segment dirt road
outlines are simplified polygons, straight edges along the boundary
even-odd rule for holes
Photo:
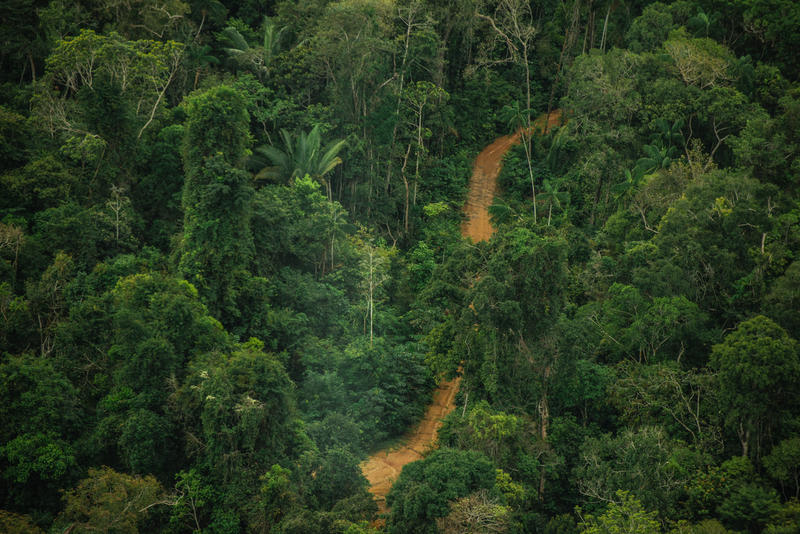
[[[425,451],[435,445],[437,432],[441,424],[441,420],[455,408],[455,398],[461,378],[460,375],[453,380],[441,383],[434,394],[433,403],[429,405],[423,418],[417,427],[402,440],[401,444],[393,448],[376,452],[361,464],[361,468],[370,485],[370,490],[378,504],[380,513],[386,513],[385,498],[402,469],[407,464],[422,458]],[[470,181],[470,188],[464,210],[467,217],[461,226],[462,235],[476,242],[490,239],[493,229],[490,222],[488,208],[492,204],[496,188],[497,178],[501,169],[503,156],[520,139],[520,132],[501,137],[488,146],[477,156]],[[561,111],[553,111],[549,117],[541,116],[534,122],[534,129],[548,131],[551,127],[560,123]]]
[[[422,458],[424,452],[435,444],[436,438],[436,433],[441,425],[441,421],[455,406],[454,398],[457,392],[461,377],[459,376],[452,380],[441,383],[434,393],[433,403],[429,405],[423,418],[417,427],[395,448],[378,451],[361,464],[362,471],[370,484],[370,491],[374,496],[379,508],[379,513],[384,513],[386,509],[385,498],[403,467],[407,464]]]
[[[476,158],[470,183],[470,188],[464,210],[467,217],[462,224],[462,236],[471,238],[475,242],[488,240],[493,233],[488,210],[492,203],[496,192],[498,176],[502,167],[502,160],[504,156],[512,146],[519,142],[521,131],[497,139],[483,150]],[[537,130],[546,134],[552,127],[561,124],[561,110],[553,110],[549,116],[543,115],[537,118],[533,124],[534,134]]]

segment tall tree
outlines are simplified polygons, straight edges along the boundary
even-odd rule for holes
[[[163,497],[163,488],[153,476],[136,477],[117,472],[108,467],[89,469],[87,478],[80,481],[76,487],[64,493],[65,508],[58,521],[63,530],[81,532],[117,532],[136,533],[151,512],[153,507],[166,502]]]
[[[65,38],[57,44],[46,62],[46,82],[37,92],[35,103],[41,123],[52,132],[58,131],[85,134],[70,104],[71,98],[81,90],[95,92],[102,83],[110,83],[134,105],[138,119],[143,123],[136,136],[140,139],[145,130],[151,125],[182,62],[184,45],[175,41],[139,40],[130,42],[114,32],[107,36],[100,35],[91,30],[82,30],[78,36]]]
[[[535,410],[539,416],[539,432],[542,440],[546,440],[550,422],[550,393],[556,368],[560,355],[549,332],[565,304],[566,268],[566,244],[562,239],[538,234],[527,228],[519,227],[503,233],[493,243],[493,252],[471,293],[473,306],[466,312],[469,334],[484,346],[472,348],[468,340],[467,350],[474,354],[466,363],[469,373],[475,373],[487,391],[495,398],[517,408]],[[544,491],[544,471],[542,471],[539,487],[540,499]]]
[[[800,361],[797,342],[788,336],[785,330],[771,320],[763,316],[756,316],[742,323],[719,344],[713,347],[710,365],[718,372],[720,406],[724,408],[726,426],[735,432],[740,442],[742,455],[759,457],[767,445],[766,440],[776,438],[780,427],[800,405],[800,397],[795,386],[800,377]]]
[[[533,202],[533,218],[535,223],[537,218],[536,209],[536,195],[531,162],[530,143],[532,131],[532,86],[530,56],[535,43],[535,38],[538,33],[538,27],[534,21],[530,2],[523,0],[501,0],[497,5],[495,13],[491,16],[475,12],[478,17],[489,22],[495,34],[496,41],[504,44],[507,49],[507,57],[500,62],[511,62],[522,66],[524,72],[525,96],[525,109],[520,111],[517,103],[517,122],[514,127],[521,128],[522,141],[525,148],[531,182]]]
[[[193,97],[186,102],[187,117],[184,151],[184,165],[186,176],[183,192],[184,232],[179,269],[183,276],[197,287],[202,298],[213,315],[222,319],[224,323],[236,314],[235,302],[237,278],[241,276],[253,253],[250,219],[253,190],[250,184],[250,175],[238,167],[243,161],[249,141],[249,119],[243,98],[234,90],[225,86],[219,86]]]
[[[385,246],[380,242],[376,244],[368,233],[364,232],[353,240],[360,250],[361,258],[359,263],[362,279],[360,286],[365,302],[365,310],[364,319],[365,329],[369,331],[370,346],[374,338],[374,326],[375,304],[381,300],[382,286],[389,278],[389,270],[391,257],[395,251]]]
[[[431,130],[425,126],[424,120],[426,109],[435,106],[448,98],[447,92],[433,83],[424,81],[411,84],[402,92],[402,99],[408,112],[410,121],[407,121],[413,132],[409,137],[401,171],[405,190],[404,215],[404,229],[407,234],[409,227],[409,197],[410,189],[407,174],[407,169],[409,162],[409,158],[413,150],[415,156],[413,194],[412,202],[416,204],[416,193],[420,177],[420,163],[421,157],[427,150],[424,143],[425,139],[431,137]]]

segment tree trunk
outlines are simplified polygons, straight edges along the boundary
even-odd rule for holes
[[[526,111],[528,115],[528,124],[529,130],[531,125],[530,123],[531,101],[531,82],[530,69],[527,50],[527,43],[522,42],[523,52],[523,57],[526,75]]]
[[[420,105],[418,112],[417,137],[417,144],[415,166],[414,189],[413,200],[413,204],[416,205],[416,197],[417,185],[419,181],[420,152],[423,150],[422,127],[423,123],[423,105]],[[409,231],[407,227],[405,231]]]
[[[30,64],[31,70],[32,81],[35,85],[36,81],[36,71],[34,59],[32,53],[29,53],[28,56]]]
[[[523,146],[525,151],[532,191],[533,215],[534,224],[537,224],[537,208],[536,204],[535,181],[532,169],[532,157],[530,143],[530,138],[529,134],[523,134],[522,136]],[[529,116],[528,127],[528,132],[530,132],[531,127],[530,122],[530,118]]]
[[[403,223],[405,232],[408,233],[409,221],[409,186],[408,179],[406,174],[406,170],[411,148],[411,144],[409,143],[404,159],[403,165],[401,169],[401,174],[403,181],[405,190],[404,213],[404,219]]]
[[[601,40],[601,52],[604,52],[605,48],[607,29],[610,13],[613,2],[611,2],[608,7],[604,22],[603,30]]]
[[[588,37],[589,31],[589,23],[587,20],[587,24],[585,29],[584,34],[582,49],[582,54],[585,54],[587,50]],[[592,0],[589,0],[589,10],[591,13],[591,6]]]
[[[200,34],[203,28],[203,27],[207,13],[207,11],[206,10],[202,10],[202,15],[201,22],[198,28],[198,30],[194,37],[194,41],[196,41]]]
[[[744,429],[743,425],[740,421],[738,432],[739,437],[742,448],[742,457],[748,457],[749,451],[749,447],[750,429]]]
[[[369,285],[369,324],[370,346],[371,348],[373,345],[373,315],[374,303],[373,299],[374,285],[374,252],[370,247],[369,254],[370,267],[369,278],[370,276]]]
[[[391,159],[396,140],[399,116],[402,99],[402,93],[404,86],[404,73],[410,46],[410,36],[414,23],[414,11],[409,11],[408,21],[406,21],[406,32],[404,42],[404,52],[400,68],[398,97],[396,107],[396,115],[392,133],[389,151],[389,158]],[[386,190],[388,191],[389,185],[391,178],[391,164],[387,165]]]
[[[540,402],[539,407],[541,422],[541,440],[546,443],[548,434],[549,418],[549,404],[547,394],[545,392]],[[545,469],[541,468],[538,493],[539,500],[543,502],[545,487]],[[549,375],[549,367],[545,369],[545,376]]]
[[[564,60],[566,53],[574,44],[579,23],[580,8],[581,0],[575,0],[573,7],[573,13],[570,25],[566,31],[564,41],[560,55],[556,74],[551,89],[548,101],[547,116],[548,123],[550,114],[552,110],[553,101],[557,85],[563,68]]]

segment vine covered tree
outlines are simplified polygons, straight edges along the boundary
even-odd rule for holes
[[[250,175],[240,168],[247,153],[249,120],[243,98],[234,90],[224,85],[189,98],[186,103],[187,119],[183,158],[186,178],[183,190],[184,234],[179,267],[182,275],[196,287],[212,314],[223,319],[223,323],[236,314],[235,305],[237,278],[241,277],[253,253],[250,219],[253,190],[250,184]]]

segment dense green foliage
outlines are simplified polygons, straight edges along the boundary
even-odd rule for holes
[[[5,0],[0,12],[0,532],[28,532],[391,533],[788,533],[800,530],[800,64],[800,4],[792,0],[454,0],[135,0]],[[422,416],[434,383],[462,372],[457,408],[443,421],[438,449],[402,470],[387,500],[392,509],[382,527],[358,463],[370,452],[395,440]],[[486,244],[463,239],[458,230],[473,158],[492,140],[521,127],[523,140],[506,155],[492,215],[497,232]],[[563,122],[547,134],[528,130],[537,116],[560,108]]]

